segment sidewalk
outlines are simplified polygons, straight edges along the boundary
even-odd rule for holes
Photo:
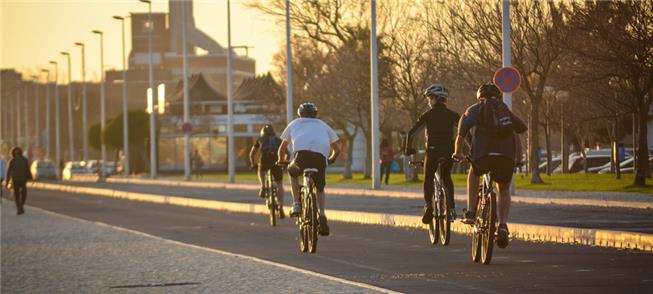
[[[5,201],[2,206],[2,291],[8,293],[188,293],[293,293],[300,289],[317,293],[367,293],[390,292],[379,288],[310,272],[284,265],[249,257],[167,240],[140,233],[50,213],[36,208],[28,207],[26,215],[16,216],[12,207],[13,203]]]

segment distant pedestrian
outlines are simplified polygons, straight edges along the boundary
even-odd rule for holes
[[[4,187],[3,185],[2,187],[2,182],[3,184],[5,179],[6,163],[4,159],[5,158],[0,157],[0,202],[3,197]]]
[[[26,182],[33,179],[30,172],[27,158],[23,157],[21,147],[15,147],[10,150],[11,159],[8,164],[6,175],[6,184],[8,188],[9,181],[11,181],[13,186],[15,201],[17,209],[17,214],[20,215],[24,213],[24,204],[25,204],[27,195]]]
[[[198,151],[199,150],[195,150],[193,155],[191,159],[192,163],[192,167],[194,171],[196,178],[201,178],[202,176],[203,161]]]
[[[394,153],[391,145],[389,144],[387,139],[383,139],[380,147],[381,167],[381,180],[385,172],[385,184],[388,185],[389,181],[389,177],[391,170],[392,164],[394,161]]]

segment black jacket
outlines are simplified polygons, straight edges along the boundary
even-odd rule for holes
[[[409,148],[412,146],[412,140],[417,131],[425,126],[426,148],[439,153],[453,154],[455,129],[456,128],[460,117],[459,114],[447,108],[445,104],[441,103],[436,103],[432,108],[421,115],[416,123],[408,133],[407,138],[406,147]]]
[[[15,182],[22,182],[32,180],[32,176],[29,168],[28,161],[25,157],[19,156],[21,157],[16,157],[10,160],[8,164],[7,173],[6,175],[7,179],[11,179]]]

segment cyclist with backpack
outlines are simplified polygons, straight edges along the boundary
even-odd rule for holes
[[[266,171],[271,170],[278,191],[277,196],[279,203],[279,218],[285,218],[283,207],[284,191],[282,182],[283,180],[283,175],[282,168],[276,165],[277,159],[277,152],[281,143],[281,139],[276,135],[273,127],[268,124],[263,127],[260,132],[260,136],[252,147],[249,154],[252,171],[257,169],[259,181],[261,185],[259,193],[259,197],[264,198],[265,194],[264,187],[265,183]],[[256,155],[258,152],[258,161],[255,160]]]
[[[510,185],[514,169],[521,153],[518,134],[525,132],[527,128],[523,121],[511,112],[501,100],[502,95],[498,88],[491,83],[481,85],[477,91],[477,98],[478,102],[468,108],[460,119],[453,158],[457,160],[464,160],[463,149],[464,141],[467,135],[471,133],[471,158],[476,163],[479,170],[470,169],[468,175],[467,189],[468,195],[467,210],[464,210],[463,223],[474,224],[476,202],[480,176],[490,171],[493,180],[497,183],[499,192],[498,203],[498,214],[499,226],[497,232],[497,245],[501,248],[505,248],[508,244],[509,233],[507,223],[510,205]]]
[[[446,103],[448,96],[448,89],[440,84],[433,84],[426,89],[423,94],[425,98],[427,98],[430,109],[420,116],[417,122],[407,134],[404,150],[405,155],[411,155],[417,153],[412,147],[412,139],[419,129],[425,127],[426,147],[426,154],[424,162],[424,179],[423,186],[425,205],[424,214],[422,220],[423,224],[428,224],[432,222],[433,218],[433,213],[434,175],[439,165],[442,165],[440,170],[442,179],[450,205],[450,213],[455,219],[455,214],[454,187],[451,175],[452,164],[451,160],[440,162],[440,158],[450,158],[454,150],[453,142],[455,131],[459,118],[459,114],[447,108]]]
[[[303,170],[309,168],[316,168],[318,171],[314,179],[317,192],[317,198],[319,210],[319,234],[323,236],[329,236],[329,230],[325,213],[325,194],[324,190],[326,183],[326,170],[327,164],[333,164],[340,152],[339,139],[337,135],[333,129],[323,121],[317,118],[318,110],[314,103],[307,102],[301,104],[298,108],[297,113],[299,118],[291,121],[281,135],[282,142],[278,152],[278,159],[285,159],[287,156],[287,150],[291,142],[294,155],[294,159],[288,166],[288,171],[291,181],[293,201],[293,208],[291,212],[291,217],[295,217],[299,216],[301,212],[300,199],[299,178],[302,174]]]

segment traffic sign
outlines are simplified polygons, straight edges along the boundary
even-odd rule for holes
[[[522,82],[521,77],[518,71],[513,67],[507,66],[509,67],[502,67],[495,73],[494,80],[495,85],[497,86],[502,93],[511,93],[517,90]]]
[[[181,129],[183,134],[191,134],[193,129],[192,124],[189,122],[187,122],[183,124]]]

